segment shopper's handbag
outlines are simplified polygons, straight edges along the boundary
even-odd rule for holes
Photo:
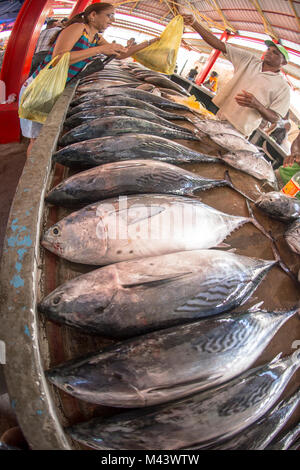
[[[66,52],[59,60],[57,56],[48,63],[39,73],[25,90],[21,98],[19,109],[19,117],[25,119],[41,123],[45,122],[56,101],[65,89],[68,74],[70,53]]]
[[[183,17],[179,15],[172,19],[163,32],[160,38],[160,40],[152,44],[134,55],[134,59],[148,68],[166,74],[173,74],[175,69],[178,51],[180,46],[184,27]]]

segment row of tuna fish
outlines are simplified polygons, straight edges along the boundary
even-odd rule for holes
[[[299,426],[283,437],[279,434],[299,404],[299,391],[277,403],[287,384],[300,365],[299,353],[283,359],[276,357],[271,363],[250,369],[281,327],[299,315],[298,307],[287,311],[266,311],[257,306],[245,311],[230,312],[246,302],[277,261],[259,260],[212,248],[220,245],[232,231],[249,222],[265,233],[254,218],[233,216],[219,211],[193,198],[200,191],[222,186],[234,188],[228,174],[221,180],[205,178],[169,164],[192,161],[219,162],[219,158],[201,154],[169,139],[200,140],[202,132],[218,135],[212,128],[223,124],[216,121],[209,130],[197,119],[199,133],[171,123],[176,117],[189,122],[194,116],[186,117],[168,110],[183,110],[170,100],[136,88],[142,79],[149,84],[168,88],[174,92],[184,93],[167,78],[134,64],[127,64],[122,71],[113,65],[92,77],[85,78],[78,88],[81,95],[73,101],[66,123],[67,129],[77,126],[61,138],[60,145],[68,145],[54,154],[54,161],[73,167],[88,168],[64,181],[47,194],[47,202],[78,210],[58,222],[45,233],[42,242],[44,247],[69,261],[102,267],[80,276],[58,287],[39,303],[39,310],[49,318],[86,332],[123,340],[108,348],[50,369],[46,374],[51,382],[74,397],[91,403],[121,408],[140,408],[107,419],[97,418],[66,429],[73,438],[96,449],[251,449],[288,448],[299,436]],[[258,152],[248,148],[242,151],[260,162],[265,161]],[[263,180],[263,164],[251,167]],[[225,132],[235,141],[241,137]],[[269,180],[275,181],[271,170]]]

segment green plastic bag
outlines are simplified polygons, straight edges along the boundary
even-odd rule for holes
[[[174,71],[176,64],[177,56],[184,28],[183,16],[179,15],[172,19],[163,32],[160,38],[160,40],[152,44],[134,55],[134,59],[146,67],[161,73],[170,74],[174,73]]]
[[[56,57],[49,62],[39,73],[25,90],[21,98],[19,109],[19,117],[25,119],[41,123],[45,122],[56,101],[64,90],[65,88],[68,74],[70,53],[66,52],[57,63],[58,57]]]

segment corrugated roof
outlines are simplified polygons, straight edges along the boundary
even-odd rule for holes
[[[202,24],[216,32],[228,29],[234,30],[243,37],[247,37],[247,33],[253,33],[263,35],[283,41],[284,45],[300,57],[300,0],[173,0],[141,0],[137,1],[119,0],[112,0],[116,7],[117,12],[153,21],[163,25],[167,24],[176,13],[194,13],[198,20],[202,20]],[[203,46],[203,41],[185,38],[185,44],[200,52],[208,51],[210,47]],[[300,78],[300,66],[292,65],[285,68],[288,73]],[[130,16],[125,20],[130,28]],[[186,28],[186,32],[194,30]]]

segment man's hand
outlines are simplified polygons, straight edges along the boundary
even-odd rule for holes
[[[298,153],[294,153],[296,154],[292,154],[285,158],[283,163],[283,167],[286,167],[291,166],[295,163],[299,164],[300,166],[300,154]]]
[[[244,90],[242,90],[242,92],[236,95],[235,98],[236,101],[240,106],[252,108],[254,109],[258,109],[259,108],[261,104],[255,97],[252,93],[247,92]]]
[[[195,19],[193,15],[185,15],[183,14],[182,16],[184,21],[184,25],[187,26],[192,26],[195,21]]]

